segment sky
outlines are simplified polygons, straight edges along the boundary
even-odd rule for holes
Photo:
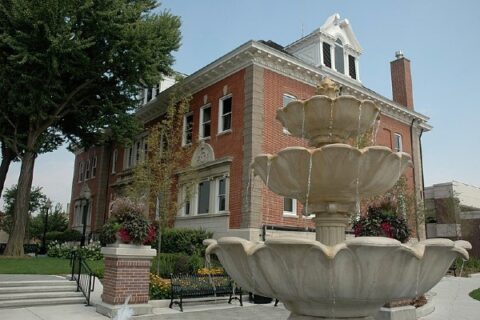
[[[477,98],[480,88],[480,60],[476,56],[480,51],[480,1],[410,0],[393,1],[299,0],[163,0],[160,9],[168,9],[171,13],[181,17],[182,46],[174,55],[176,59],[174,69],[185,74],[191,74],[211,62],[250,40],[272,40],[284,46],[320,27],[328,17],[335,13],[348,20],[363,50],[359,63],[361,81],[367,87],[391,99],[390,61],[395,59],[395,51],[402,50],[407,58],[411,60],[415,110],[429,117],[433,130],[422,135],[425,186],[454,180],[480,187],[480,150],[477,146],[480,142],[480,102]],[[39,156],[35,167],[33,185],[43,187],[43,192],[54,202],[60,202],[65,206],[70,200],[74,155],[62,148],[54,152]],[[6,187],[14,184],[18,178],[19,168],[18,164],[12,166],[7,178]]]

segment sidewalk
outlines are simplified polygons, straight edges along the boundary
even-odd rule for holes
[[[139,318],[148,319],[171,320],[243,320],[247,319],[264,320],[284,320],[288,318],[289,312],[281,306],[273,307],[273,303],[266,305],[255,305],[248,303],[244,303],[244,308],[234,304],[230,305],[225,302],[216,303],[196,305],[190,304],[185,304],[185,312],[181,312],[177,309],[161,308],[154,308],[155,315]],[[476,320],[480,318],[480,302],[469,297],[468,293],[474,289],[480,288],[480,273],[470,278],[446,277],[436,286],[431,291],[436,311],[420,320]],[[34,307],[15,309],[0,309],[0,319],[5,320],[84,320],[104,320],[109,319],[96,313],[94,306],[87,307],[82,305],[58,305],[60,306]],[[98,281],[92,300],[93,305],[99,301],[102,288]]]

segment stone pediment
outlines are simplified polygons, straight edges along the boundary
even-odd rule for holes
[[[203,141],[197,146],[197,147],[194,152],[192,157],[191,164],[192,167],[196,167],[215,160],[214,150],[213,149],[211,145]]]

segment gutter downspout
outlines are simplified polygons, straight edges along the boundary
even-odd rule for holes
[[[417,240],[420,241],[419,232],[418,210],[417,206],[418,202],[416,190],[416,178],[415,171],[417,168],[416,169],[414,165],[413,170],[414,170],[413,175],[414,192],[415,210],[415,218],[416,232]],[[414,144],[413,133],[413,126],[415,122],[416,118],[413,118],[411,124],[410,128],[411,148],[411,153],[412,163],[416,163],[414,161],[414,155],[413,148]],[[422,175],[423,177],[423,172]],[[422,191],[423,193],[423,188]]]

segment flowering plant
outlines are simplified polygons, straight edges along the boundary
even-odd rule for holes
[[[100,235],[100,240],[103,245],[112,243],[119,241],[124,243],[145,244],[150,244],[155,240],[157,228],[155,224],[149,224],[144,215],[145,208],[142,204],[136,203],[127,198],[118,198],[112,206],[111,217],[103,226]]]
[[[393,238],[402,242],[405,242],[409,239],[410,233],[405,219],[399,216],[391,208],[387,203],[379,206],[370,206],[367,211],[367,215],[359,218],[357,221],[353,222],[353,231],[356,237],[361,236],[380,236]]]

